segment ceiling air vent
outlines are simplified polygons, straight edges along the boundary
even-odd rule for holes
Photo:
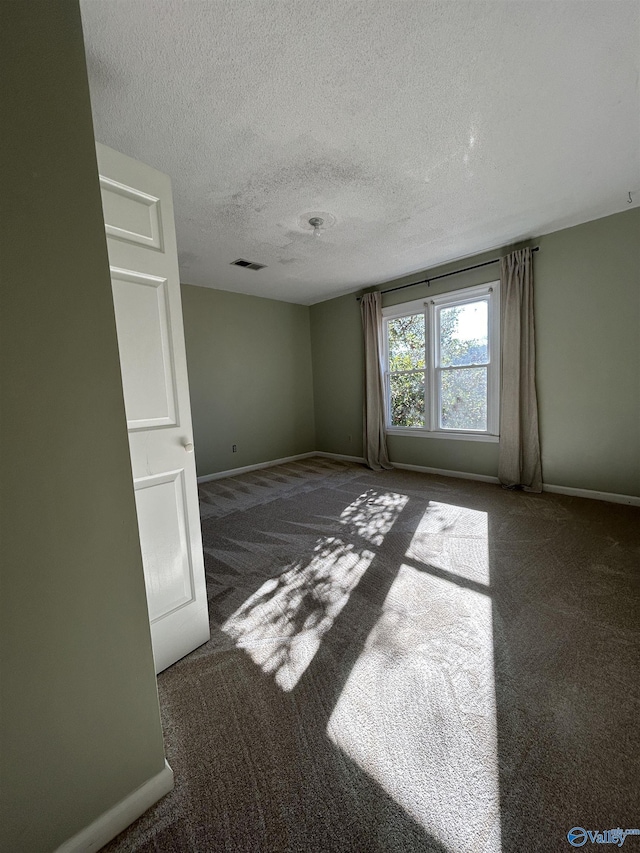
[[[243,259],[237,259],[230,265],[235,265],[241,267],[253,270],[259,270],[265,267],[266,265],[248,261]]]

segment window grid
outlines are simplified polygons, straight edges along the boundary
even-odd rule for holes
[[[499,350],[499,281],[487,285],[451,292],[429,300],[394,306],[383,311],[386,423],[388,431],[409,434],[436,435],[440,437],[479,438],[496,439],[498,434],[499,365],[496,361]],[[487,305],[487,359],[466,364],[442,365],[441,311],[445,308],[458,307],[484,301]],[[473,370],[484,369],[486,373],[486,429],[452,427],[442,426],[442,375],[447,372]],[[389,370],[389,321],[419,314],[424,315],[425,353],[425,368],[396,371]],[[393,375],[422,375],[424,387],[424,426],[399,426],[392,423],[393,412],[391,386]]]

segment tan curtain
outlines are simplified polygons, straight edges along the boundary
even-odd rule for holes
[[[382,373],[381,348],[382,323],[380,293],[374,292],[361,297],[361,310],[364,338],[364,401],[363,424],[363,444],[365,461],[372,470],[392,469],[388,455],[384,425],[384,393]]]
[[[533,274],[531,250],[527,248],[512,253],[501,260],[502,322],[502,381],[500,411],[499,480],[506,487],[523,489],[534,492],[542,492],[542,482],[539,439],[537,399],[535,383],[535,345],[533,303]]]

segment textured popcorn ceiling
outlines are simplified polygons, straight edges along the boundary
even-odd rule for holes
[[[507,2],[412,0],[298,0],[197,0],[83,0],[82,11],[97,139],[172,176],[181,274],[184,282],[307,304],[511,242],[627,209],[627,192],[633,191],[633,205],[640,203],[639,90],[639,2]],[[311,215],[336,221],[317,239],[306,222]],[[268,265],[259,272],[229,266],[238,257]]]

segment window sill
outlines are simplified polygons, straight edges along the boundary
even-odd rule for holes
[[[499,436],[485,433],[431,431],[420,428],[392,427],[387,427],[385,431],[390,436],[394,435],[452,440],[474,441],[478,442],[499,443]]]

